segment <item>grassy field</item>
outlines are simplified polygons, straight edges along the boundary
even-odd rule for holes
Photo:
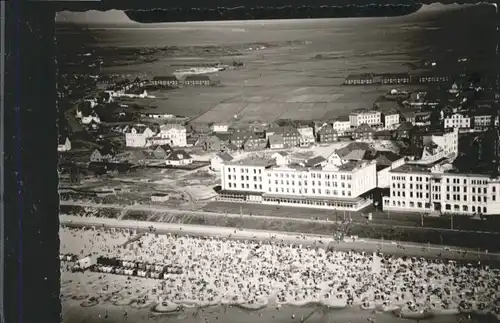
[[[125,212],[123,219],[142,221],[167,222],[171,223],[203,225],[249,229],[285,231],[292,232],[328,235],[333,234],[341,229],[340,224],[334,223],[303,222],[284,218],[279,220],[254,217],[229,218],[222,215],[218,216],[208,216],[189,214],[174,214],[137,211]],[[498,244],[498,235],[494,234],[450,231],[428,228],[404,228],[370,224],[352,223],[347,230],[347,234],[364,238],[394,240],[410,242],[451,245],[461,247],[487,249],[491,251],[500,251],[500,244]],[[85,209],[78,207],[61,207],[61,214],[90,214]],[[120,211],[110,211],[110,216],[116,218]],[[97,212],[98,216],[106,216],[107,212]]]

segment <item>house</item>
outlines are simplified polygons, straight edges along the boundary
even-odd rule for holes
[[[286,126],[282,127],[272,127],[266,130],[266,139],[273,135],[280,135],[283,137],[284,147],[296,147],[300,145],[301,141],[301,135],[297,129],[290,126]]]
[[[98,115],[94,112],[93,111],[90,115],[84,116],[81,117],[81,123],[85,125],[88,125],[92,123],[93,122],[99,124],[101,123],[101,121]]]
[[[466,129],[470,129],[471,127],[471,119],[469,116],[459,113],[455,113],[448,117],[444,118],[444,128],[453,128]]]
[[[374,84],[374,78],[373,74],[365,73],[367,74],[352,74],[347,77],[344,82],[345,85],[367,85]]]
[[[152,157],[156,159],[163,159],[167,157],[173,150],[170,145],[166,144],[164,145],[156,145],[148,147],[149,149],[149,151]]]
[[[398,111],[400,107],[396,102],[390,101],[382,101],[375,103],[375,109],[377,109],[380,111],[381,123],[385,129],[390,129],[388,130],[394,129],[398,127],[400,122],[400,115]]]
[[[187,147],[187,131],[185,126],[175,123],[168,123],[160,126],[159,133],[155,137],[159,144],[168,144],[172,147]]]
[[[127,147],[131,147],[142,148],[147,146],[147,139],[155,135],[152,129],[147,126],[140,124],[132,127],[128,129],[125,133],[125,142]]]
[[[108,148],[103,148],[99,149],[95,149],[90,156],[90,162],[102,162],[109,161],[114,158],[115,154],[113,150]]]
[[[372,110],[367,110],[361,109],[353,112],[349,115],[350,126],[353,128],[356,128],[363,124],[367,124],[370,126],[378,126],[382,124],[381,119],[381,113],[380,111]]]
[[[423,111],[419,112],[416,112],[415,115],[415,120],[414,124],[417,126],[422,127],[426,127],[431,125],[431,121],[432,113],[431,111]]]
[[[393,89],[386,94],[385,94],[384,98],[389,101],[399,101],[399,100],[403,101],[407,100],[411,98],[411,94],[408,91]]]
[[[403,121],[396,130],[394,134],[395,139],[399,140],[404,139],[411,139],[415,129],[415,127],[411,122],[405,121]]]
[[[156,192],[151,195],[151,202],[160,203],[161,203],[165,202],[169,200],[169,195],[168,193],[164,193]]]
[[[229,138],[229,142],[235,145],[239,149],[243,147],[243,143],[247,141],[249,139],[256,139],[261,137],[257,136],[258,135],[251,131],[240,130],[236,130],[238,131],[233,132]]]
[[[374,132],[375,132],[367,123],[361,125],[356,129],[353,131],[354,139],[361,140],[373,140]]]
[[[71,150],[71,143],[68,137],[60,137],[59,140],[58,144],[58,148],[57,148],[59,152],[62,152]]]
[[[374,133],[374,139],[377,140],[391,140],[393,136],[392,132],[388,130],[381,130],[383,131],[378,131]]]
[[[268,145],[270,149],[283,149],[284,147],[284,140],[282,135],[272,135],[268,137]]]
[[[381,79],[381,83],[385,85],[398,84],[408,84],[411,82],[411,78],[409,74],[407,73],[400,73],[396,74],[387,74],[382,76]]]
[[[400,114],[400,122],[409,122],[414,125],[415,123],[415,116],[417,111],[413,110],[410,110],[406,111],[402,111]]]
[[[312,127],[306,126],[299,126],[297,129],[301,137],[300,140],[300,146],[309,146],[315,143],[314,129]]]
[[[215,123],[210,126],[212,132],[219,133],[226,133],[229,131],[229,127],[228,124],[224,123]]]
[[[369,159],[367,158],[371,155],[370,151],[362,149],[355,149],[346,154],[347,155],[342,156],[342,160],[351,161],[359,161]]]
[[[214,135],[209,135],[207,136],[203,136],[197,141],[195,145],[202,148],[203,150],[208,151],[214,151],[218,152],[223,151],[224,143],[218,136]]]
[[[326,162],[326,158],[325,158],[322,156],[315,156],[305,161],[302,165],[303,167],[312,168],[317,167],[321,165],[325,162]]]
[[[348,115],[344,115],[339,117],[334,120],[333,120],[332,124],[333,130],[335,130],[338,134],[339,135],[343,135],[351,131],[351,123]]]
[[[184,165],[188,165],[193,163],[193,158],[188,153],[183,150],[174,150],[166,157],[165,161],[166,165],[177,166]]]
[[[229,162],[233,160],[234,159],[229,153],[225,152],[219,152],[221,153],[217,153],[211,160],[211,164],[210,168],[215,171],[220,171],[224,162]]]
[[[422,84],[445,83],[451,81],[449,76],[440,75],[436,75],[426,74],[428,75],[423,75],[418,77],[418,82]]]
[[[256,137],[251,137],[247,139],[243,143],[243,149],[246,150],[264,150],[267,146],[268,141],[264,138],[259,137],[255,136]]]
[[[329,124],[325,124],[324,126],[320,128],[317,132],[317,141],[320,143],[329,143],[338,141],[338,132],[334,130],[332,126]]]
[[[152,78],[151,84],[157,86],[166,87],[170,87],[174,88],[179,86],[179,81],[176,76],[172,75],[170,76],[156,76]]]
[[[284,165],[288,165],[290,162],[290,155],[286,152],[275,152],[271,157],[276,160],[276,165],[280,165],[278,166]]]
[[[363,142],[352,142],[345,147],[335,150],[335,152],[328,158],[331,159],[330,157],[337,159],[345,159],[345,155],[346,156],[353,151],[357,150],[366,151],[370,152],[371,155],[372,148],[371,148],[369,143]]]
[[[185,77],[183,84],[186,86],[209,86],[213,84],[209,76],[205,75],[189,75]]]

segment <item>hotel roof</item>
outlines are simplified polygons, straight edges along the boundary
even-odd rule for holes
[[[257,156],[250,156],[240,160],[234,160],[227,163],[225,164],[228,165],[233,165],[248,166],[267,167],[275,165],[276,163],[275,159],[269,159],[261,158]]]

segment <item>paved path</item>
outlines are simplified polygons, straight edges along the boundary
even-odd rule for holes
[[[60,215],[60,224],[75,227],[102,227],[120,229],[134,229],[141,232],[148,231],[150,227],[156,228],[156,233],[187,234],[195,236],[220,237],[243,240],[272,240],[305,245],[314,245],[321,247],[333,246],[335,249],[347,251],[352,250],[371,252],[379,250],[384,253],[399,255],[430,258],[440,257],[446,259],[465,261],[475,261],[480,260],[484,262],[500,262],[500,253],[487,253],[476,250],[469,250],[464,254],[462,249],[432,245],[425,245],[412,243],[394,242],[366,239],[347,240],[337,243],[331,236],[304,234],[300,235],[288,232],[282,232],[259,230],[252,230],[195,225],[186,225],[140,221],[85,217],[64,215]]]
[[[173,209],[171,207],[158,205],[137,205],[127,206],[116,204],[100,204],[88,202],[70,201],[60,201],[60,205],[100,208],[117,209],[124,209],[120,216],[124,216],[126,211],[145,211],[175,214],[187,214],[216,217],[223,216],[234,218],[263,218],[273,220],[281,220],[285,217],[274,216],[256,215],[226,213],[219,213],[204,211],[197,211]],[[487,232],[451,229],[422,227],[418,226],[394,225],[390,225],[391,228],[403,228],[425,230],[451,231],[458,232],[481,233],[486,233],[500,236],[500,233],[492,232]],[[297,218],[287,217],[288,221],[304,222],[309,223],[313,222],[318,223],[341,223],[341,221],[318,219]],[[388,225],[370,222],[369,225],[376,226],[388,227]]]

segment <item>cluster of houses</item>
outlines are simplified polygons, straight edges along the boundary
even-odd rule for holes
[[[209,75],[198,74],[188,75],[182,80],[178,79],[175,75],[159,76],[155,76],[150,80],[138,78],[131,81],[127,79],[118,80],[114,80],[108,77],[97,80],[97,88],[105,91],[111,98],[116,97],[122,97],[127,96],[140,97],[142,98],[149,97],[145,89],[149,87],[172,88],[176,88],[182,86],[216,86],[221,83],[217,80],[212,80]]]
[[[432,74],[418,75],[411,75],[408,73],[384,74],[380,75],[375,75],[371,73],[365,73],[361,74],[351,74],[347,76],[344,82],[345,85],[371,85],[375,84],[392,85],[417,84],[426,84],[445,83],[450,81],[451,77],[447,75]]]
[[[114,128],[114,131],[124,134],[125,144],[126,147],[137,148],[144,148],[157,145],[163,145],[167,144],[173,147],[187,147],[187,130],[185,126],[177,123],[167,123],[159,126],[153,125],[140,124],[120,126]]]
[[[178,166],[189,165],[193,163],[193,158],[189,153],[182,149],[173,149],[169,144],[157,145],[150,146],[146,149],[142,150],[132,150],[118,153],[113,149],[107,147],[96,149],[90,154],[89,162],[108,163],[121,163],[141,166],[153,163],[159,164],[158,162],[171,166]]]

